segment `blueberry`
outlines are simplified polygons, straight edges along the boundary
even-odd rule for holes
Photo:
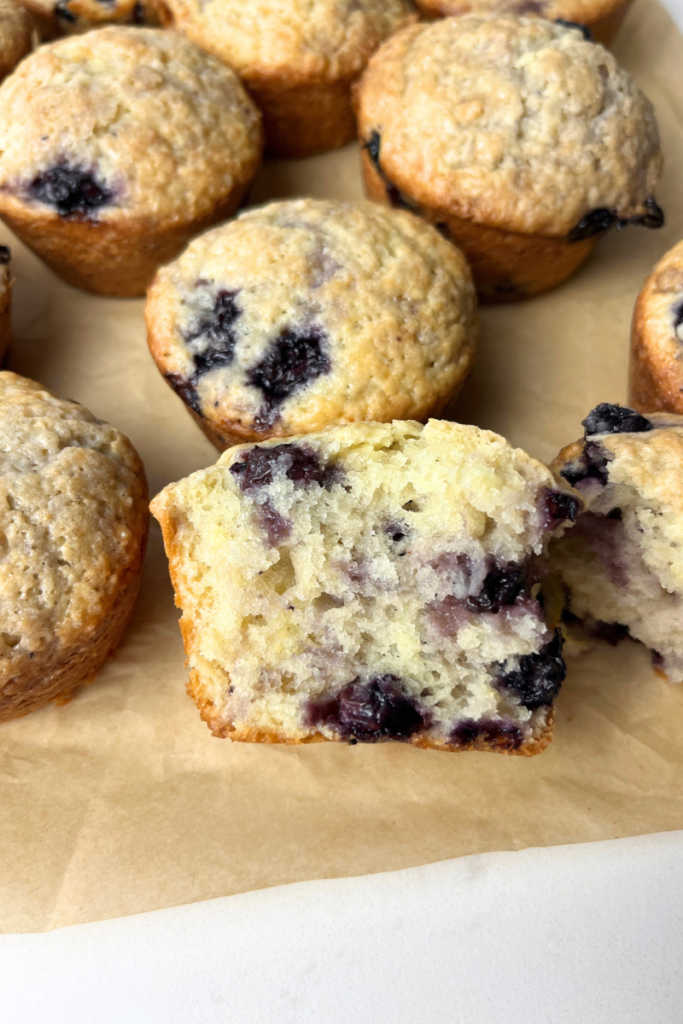
[[[582,422],[585,429],[584,437],[600,434],[610,434],[644,432],[652,429],[652,425],[649,420],[630,408],[608,403],[601,403],[592,410]]]
[[[567,242],[572,243],[592,237],[609,229],[614,224],[618,222],[618,218],[616,213],[606,208],[597,208],[589,213],[583,218],[579,222],[569,233],[567,237]]]
[[[73,24],[77,22],[77,18],[68,7],[68,0],[59,0],[54,6],[55,16],[69,24]]]
[[[202,416],[202,410],[201,401],[197,391],[192,381],[180,374],[166,374],[165,378],[172,388],[191,409],[199,415]]]
[[[362,683],[357,679],[342,689],[336,697],[326,697],[309,705],[305,721],[310,725],[325,725],[333,729],[350,742],[374,742],[385,739],[406,740],[426,725],[426,721],[411,698],[405,696],[401,689],[399,677],[390,674],[373,677],[368,683]]]
[[[568,28],[574,28],[579,30],[583,35],[585,40],[593,42],[593,38],[590,29],[585,25],[573,21],[560,18],[554,19],[555,24]]]
[[[257,506],[257,516],[261,527],[265,533],[271,546],[276,547],[291,534],[292,523],[281,515],[270,501],[268,500]]]
[[[322,487],[329,487],[339,475],[335,466],[324,466],[316,452],[309,447],[292,444],[282,444],[267,448],[255,447],[242,454],[240,461],[230,466],[230,471],[236,478],[242,491],[246,493],[270,485],[278,473],[283,472],[286,477],[296,483],[306,485],[315,483]]]
[[[679,328],[683,322],[683,300],[674,305],[672,309],[673,317],[673,331],[677,334]]]
[[[471,611],[480,613],[484,612],[496,614],[502,606],[514,604],[516,599],[525,587],[525,579],[524,570],[516,565],[501,566],[496,562],[486,575],[481,591],[475,596],[469,596],[466,600],[466,606]]]
[[[480,720],[464,719],[452,731],[449,738],[451,744],[458,747],[469,747],[479,740],[503,750],[516,750],[522,745],[524,738],[522,731],[518,726],[511,722],[491,720]]]
[[[405,197],[401,191],[393,184],[383,170],[380,163],[381,135],[373,129],[367,142],[362,142],[362,147],[367,150],[378,174],[381,178],[385,186],[388,200],[391,206],[395,208],[404,209],[414,212],[418,210],[417,206]]]
[[[195,365],[194,384],[204,374],[218,367],[229,365],[233,360],[237,339],[232,328],[242,312],[235,302],[235,298],[238,293],[234,291],[221,290],[217,292],[211,312],[203,316],[192,332],[186,336]]]
[[[607,465],[608,461],[601,447],[597,443],[587,442],[584,446],[581,456],[573,463],[565,469],[560,471],[560,475],[571,485],[575,486],[588,479],[596,479],[604,486],[608,479]]]
[[[620,230],[631,224],[638,225],[653,229],[661,228],[664,223],[664,214],[652,196],[645,199],[645,213],[629,218],[620,218],[617,213],[606,208],[597,208],[586,215],[568,234],[567,241],[571,243],[586,239],[608,230],[613,224]]]
[[[553,530],[565,521],[575,522],[580,508],[580,501],[571,495],[545,487],[541,499],[541,512],[542,522],[545,529]]]
[[[0,265],[5,265],[9,263],[11,259],[11,251],[9,247],[4,245],[0,245]]]
[[[258,418],[260,425],[270,426],[277,417],[277,407],[291,395],[331,369],[330,361],[325,349],[326,333],[319,327],[313,326],[305,331],[285,329],[271,345],[262,359],[248,374],[248,381],[262,392],[266,404]]]
[[[566,665],[561,655],[562,637],[558,628],[553,639],[538,652],[521,657],[517,668],[501,675],[496,682],[498,686],[510,691],[520,699],[521,704],[530,709],[550,704],[558,694],[566,673]]]
[[[90,212],[110,202],[114,194],[96,180],[92,173],[81,168],[71,167],[66,164],[60,164],[36,176],[30,184],[28,190],[31,197],[55,208],[60,216],[65,217],[77,215],[89,216]]]

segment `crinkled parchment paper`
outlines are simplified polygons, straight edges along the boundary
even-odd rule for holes
[[[485,754],[443,754],[395,744],[377,746],[322,744],[298,748],[242,745],[212,738],[184,690],[183,652],[159,532],[154,525],[140,602],[124,643],[92,685],[80,688],[70,705],[45,709],[0,728],[0,931],[30,931],[138,912],[294,881],[391,870],[470,853],[595,840],[683,827],[683,688],[670,687],[652,673],[646,651],[633,643],[600,648],[573,661],[558,704],[555,740],[545,753],[529,760]],[[634,228],[608,236],[593,259],[572,281],[547,296],[522,304],[483,309],[483,342],[478,366],[451,416],[497,430],[542,459],[579,434],[579,421],[595,402],[625,400],[629,321],[636,292],[653,263],[683,234],[680,168],[683,164],[683,41],[662,9],[651,0],[637,0],[615,50],[656,105],[668,167],[659,195],[668,223],[660,232]],[[76,292],[60,282],[2,229],[0,241],[11,243],[15,254],[17,341],[10,366],[64,396],[77,398],[130,435],[145,461],[153,494],[168,482],[214,461],[215,453],[155,369],[145,345],[142,301],[107,300]],[[256,184],[254,201],[295,194],[352,198],[362,195],[354,147],[313,160],[268,164]]]

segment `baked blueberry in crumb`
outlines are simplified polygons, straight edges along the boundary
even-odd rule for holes
[[[485,612],[496,614],[502,606],[514,604],[516,599],[525,587],[525,577],[524,570],[519,566],[512,565],[506,566],[495,564],[487,573],[480,593],[466,598],[466,607],[471,611],[480,613]]]
[[[592,42],[593,40],[592,34],[588,26],[573,21],[560,18],[557,18],[553,20],[557,24],[567,28],[574,28],[579,30],[583,35],[585,40]]]
[[[518,749],[523,743],[524,737],[520,728],[512,722],[508,722],[492,720],[480,720],[464,719],[454,728],[448,741],[454,746],[463,747],[469,746],[480,740],[487,744],[494,744],[501,749],[508,750]]]
[[[417,208],[415,204],[409,201],[387,176],[380,163],[381,135],[376,131],[372,131],[368,141],[361,144],[367,150],[377,172],[385,185],[389,202],[393,208],[402,209],[415,212]],[[441,224],[441,228],[446,226]]]
[[[220,289],[217,294],[211,312],[203,316],[193,331],[186,336],[195,365],[194,383],[204,374],[218,367],[229,365],[233,361],[235,346],[237,340],[233,330],[233,325],[242,313],[234,300],[238,293]],[[201,348],[195,343],[204,343]]]
[[[248,381],[261,391],[264,397],[264,406],[258,418],[262,426],[270,426],[277,418],[277,407],[291,395],[331,369],[330,361],[325,349],[326,334],[320,327],[312,326],[305,330],[285,329],[271,345],[261,361],[249,372]]]
[[[201,401],[194,385],[192,381],[180,374],[166,374],[165,378],[172,388],[191,409],[200,416],[202,415]]]
[[[634,433],[648,431],[652,429],[650,421],[629,407],[622,407],[617,404],[601,403],[592,410],[582,422],[585,429],[585,437],[601,434]]]
[[[368,683],[362,683],[357,679],[342,689],[336,697],[323,698],[309,705],[306,724],[316,726],[328,726],[349,742],[373,742],[383,739],[406,740],[426,725],[425,719],[418,709],[415,702],[402,693],[399,678],[391,674],[373,677]]]
[[[80,215],[87,218],[92,211],[110,202],[112,194],[107,188],[96,180],[92,173],[81,168],[71,167],[65,163],[51,168],[35,177],[27,189],[31,197],[55,208],[61,217],[67,217]]]
[[[680,301],[672,306],[673,322],[673,329],[675,334],[678,335],[678,329],[683,323],[683,301]]]
[[[541,511],[543,527],[550,530],[557,528],[564,522],[575,522],[580,508],[580,502],[572,495],[546,488],[543,493],[541,501]]]
[[[0,245],[0,265],[5,265],[9,263],[11,259],[11,251],[9,247],[4,245]]]
[[[269,543],[272,547],[276,547],[290,535],[292,527],[292,523],[281,515],[269,500],[267,500],[257,506],[257,515],[260,526],[266,535]]]
[[[631,218],[621,218],[613,211],[606,208],[597,208],[585,216],[570,232],[567,237],[567,241],[571,243],[583,240],[604,232],[614,224],[619,231],[630,225],[638,225],[653,229],[658,229],[664,225],[664,214],[652,196],[645,200],[645,213]]]
[[[561,470],[560,474],[570,485],[575,486],[589,479],[594,479],[604,486],[608,481],[607,465],[608,461],[603,450],[600,445],[590,442],[586,442],[580,457],[566,469]]]
[[[566,674],[566,665],[561,655],[562,639],[560,631],[556,629],[554,638],[539,651],[522,657],[517,668],[500,676],[497,685],[516,695],[524,706],[531,710],[550,703],[557,697]]]
[[[242,454],[241,459],[230,467],[230,471],[236,478],[242,491],[247,493],[270,485],[278,474],[282,473],[293,482],[305,485],[316,483],[321,487],[329,487],[338,476],[339,472],[336,466],[324,466],[314,450],[301,445],[289,444],[283,444],[267,448],[255,447]]]
[[[68,0],[58,0],[54,7],[56,17],[69,24],[75,24],[78,19],[68,7]]]

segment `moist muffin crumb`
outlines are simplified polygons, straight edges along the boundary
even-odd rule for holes
[[[57,399],[34,382],[8,372],[0,372],[0,527],[4,553],[0,565],[0,604],[2,608],[2,631],[0,635],[0,722],[19,717],[55,699],[64,699],[78,684],[90,681],[112,650],[119,644],[138,591],[148,527],[147,488],[143,466],[129,440],[74,401]]]
[[[178,260],[160,270],[148,294],[146,314],[150,350],[161,372],[217,446],[311,432],[337,422],[427,417],[440,411],[464,381],[472,363],[478,336],[476,300],[469,270],[462,255],[433,228],[411,214],[364,202],[354,204],[310,199],[279,202],[241,214],[238,218],[195,239]]]
[[[392,33],[415,19],[411,0],[279,0],[261,0],[257,14],[246,0],[167,0],[177,28],[204,49],[218,57],[237,72],[263,112],[267,144],[271,154],[290,157],[302,157],[341,146],[355,137],[355,121],[351,101],[351,88],[373,51]]]
[[[546,747],[552,733],[552,705],[565,675],[560,636],[546,625],[537,576],[547,541],[575,520],[581,501],[563,484],[556,485],[548,469],[494,434],[469,426],[432,420],[424,427],[414,422],[338,426],[316,434],[231,449],[213,466],[166,488],[151,505],[162,526],[191,675],[189,690],[214,734],[244,741],[296,743],[337,739],[352,743],[398,740],[443,750],[475,749],[532,755]]]
[[[585,622],[590,633],[614,643],[628,635],[646,645],[653,653],[654,662],[672,682],[683,682],[683,440],[683,417],[657,412],[643,415],[632,409],[604,403],[592,411],[584,421],[585,439],[562,450],[552,466],[558,480],[571,484],[581,495],[584,505],[572,530],[550,544],[550,570],[565,588],[567,612]]]
[[[145,290],[158,266],[174,257],[193,234],[233,213],[242,200],[260,162],[262,139],[259,114],[232,71],[174,32],[110,26],[48,44],[29,56],[0,88],[0,217],[68,282],[107,295],[139,295]]]
[[[636,408],[643,411],[661,410],[683,415],[683,242],[680,242],[664,255],[648,277],[637,298],[632,322],[629,382],[629,401]]]
[[[641,223],[648,227],[660,227],[664,218],[653,196],[661,165],[657,128],[650,103],[605,49],[586,40],[580,30],[533,18],[467,15],[405,29],[384,44],[372,58],[358,86],[356,96],[366,189],[372,198],[421,213],[461,247],[470,262],[479,292],[490,301],[523,298],[549,289],[577,269],[609,226]]]

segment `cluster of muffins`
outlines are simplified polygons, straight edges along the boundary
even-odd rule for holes
[[[425,748],[535,754],[552,738],[554,700],[564,679],[563,635],[578,621],[588,633],[639,638],[671,681],[683,680],[683,498],[678,481],[683,451],[683,384],[678,347],[683,330],[683,252],[678,246],[655,268],[635,306],[631,409],[602,404],[586,417],[584,441],[568,446],[549,469],[491,432],[436,419],[467,380],[478,345],[477,301],[520,301],[554,288],[582,265],[607,229],[664,223],[655,195],[662,159],[652,105],[591,32],[608,42],[629,4],[623,0],[551,0],[546,4],[433,0],[288,0],[253,10],[241,0],[150,0],[146,3],[28,2],[7,15],[5,81],[0,87],[0,218],[64,280],[93,293],[125,297],[145,294],[149,350],[160,373],[222,456],[216,464],[166,488],[150,505],[162,528],[190,670],[189,690],[215,735],[260,742],[403,740]],[[145,471],[129,440],[83,408],[7,371],[0,373],[2,595],[0,721],[31,711],[90,678],[122,637],[139,585],[149,524]],[[343,145],[356,136],[368,200],[354,204],[298,198],[240,212],[264,154],[300,158]],[[10,253],[0,249],[0,356],[9,351]],[[26,56],[34,32],[55,38]]]

